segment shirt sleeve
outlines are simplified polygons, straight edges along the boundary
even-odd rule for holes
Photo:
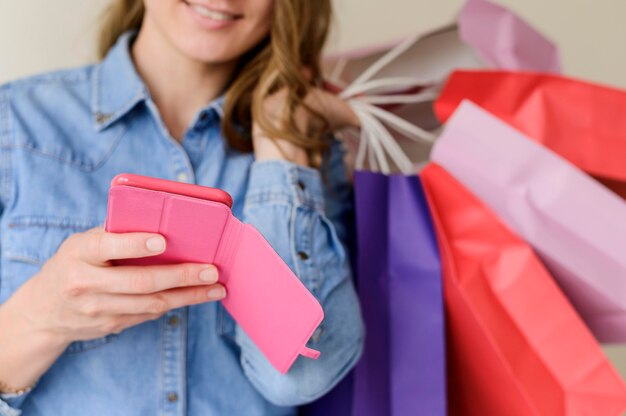
[[[352,209],[351,187],[346,176],[340,143],[333,138],[329,162],[327,181],[318,170],[283,161],[259,161],[252,164],[242,219],[257,228],[320,303],[324,309],[325,318],[306,345],[322,353],[316,361],[300,356],[286,375],[279,374],[241,328],[237,325],[235,339],[241,348],[241,364],[248,379],[269,401],[282,406],[293,406],[311,402],[333,388],[356,363],[362,352],[364,331],[358,299],[354,289],[347,247],[349,220]]]
[[[19,416],[22,412],[18,409],[29,394],[28,392],[21,394],[4,394],[0,395],[0,416]]]
[[[10,149],[10,144],[11,137],[9,129],[9,106],[7,94],[7,86],[0,87],[0,186],[0,219],[4,212],[4,208],[7,204],[10,196],[11,176],[11,169],[12,163]],[[29,393],[19,394],[21,395],[9,394],[0,394],[0,416],[17,416],[21,414],[19,408]],[[0,274],[0,288],[2,285],[2,277]]]

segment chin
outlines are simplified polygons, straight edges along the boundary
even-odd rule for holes
[[[209,64],[219,64],[231,62],[238,59],[247,49],[244,45],[237,47],[231,43],[229,47],[225,42],[216,41],[213,39],[207,39],[207,36],[200,36],[199,39],[195,38],[180,39],[176,48],[182,53],[193,60]]]
[[[259,43],[269,33],[273,9],[273,0],[247,0],[235,1],[213,0],[146,0],[147,18],[151,20],[169,40],[179,52],[195,60],[208,63],[223,63],[235,60]]]

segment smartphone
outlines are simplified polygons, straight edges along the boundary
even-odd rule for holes
[[[135,174],[122,173],[115,176],[110,183],[111,187],[120,185],[129,186],[152,190],[172,193],[222,203],[232,209],[232,197],[227,192],[217,188],[208,187],[169,180],[146,176]]]
[[[299,355],[314,359],[319,356],[319,352],[305,346],[307,342],[321,322],[324,315],[320,304],[256,228],[237,219],[231,212],[232,197],[223,190],[145,176],[123,173],[114,177],[110,185],[105,228],[107,232],[149,232],[162,234],[167,241],[166,250],[158,255],[140,258],[115,260],[114,265],[143,265],[191,262],[217,265],[219,272],[219,281],[226,287],[227,295],[221,303],[280,373],[286,373]]]

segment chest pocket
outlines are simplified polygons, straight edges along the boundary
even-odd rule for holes
[[[34,275],[39,272],[44,263],[55,254],[62,242],[73,233],[82,232],[99,225],[99,221],[57,217],[21,216],[8,219],[6,226],[2,230],[1,240],[2,255],[0,281],[0,302],[4,302],[23,284]],[[93,340],[73,342],[65,352],[74,353],[91,349],[107,343],[114,339],[118,335],[113,334]]]

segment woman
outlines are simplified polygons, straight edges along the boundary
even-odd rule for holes
[[[295,414],[295,407],[323,395],[347,373],[361,354],[363,330],[344,245],[350,196],[337,141],[327,138],[326,132],[359,123],[341,100],[315,87],[320,79],[318,61],[330,18],[330,1],[288,0],[119,0],[113,5],[102,35],[103,61],[92,66],[47,74],[4,85],[0,90],[0,198],[1,206],[0,341],[0,415],[150,415],[161,414],[216,415]],[[108,187],[113,176],[123,171],[222,188],[234,196],[233,214],[258,228],[323,306],[326,318],[307,345],[323,353],[317,361],[300,358],[285,376],[274,369],[217,301],[227,296],[213,265],[110,266],[113,259],[159,255],[168,243],[159,234],[137,233],[112,234],[103,231]]]

